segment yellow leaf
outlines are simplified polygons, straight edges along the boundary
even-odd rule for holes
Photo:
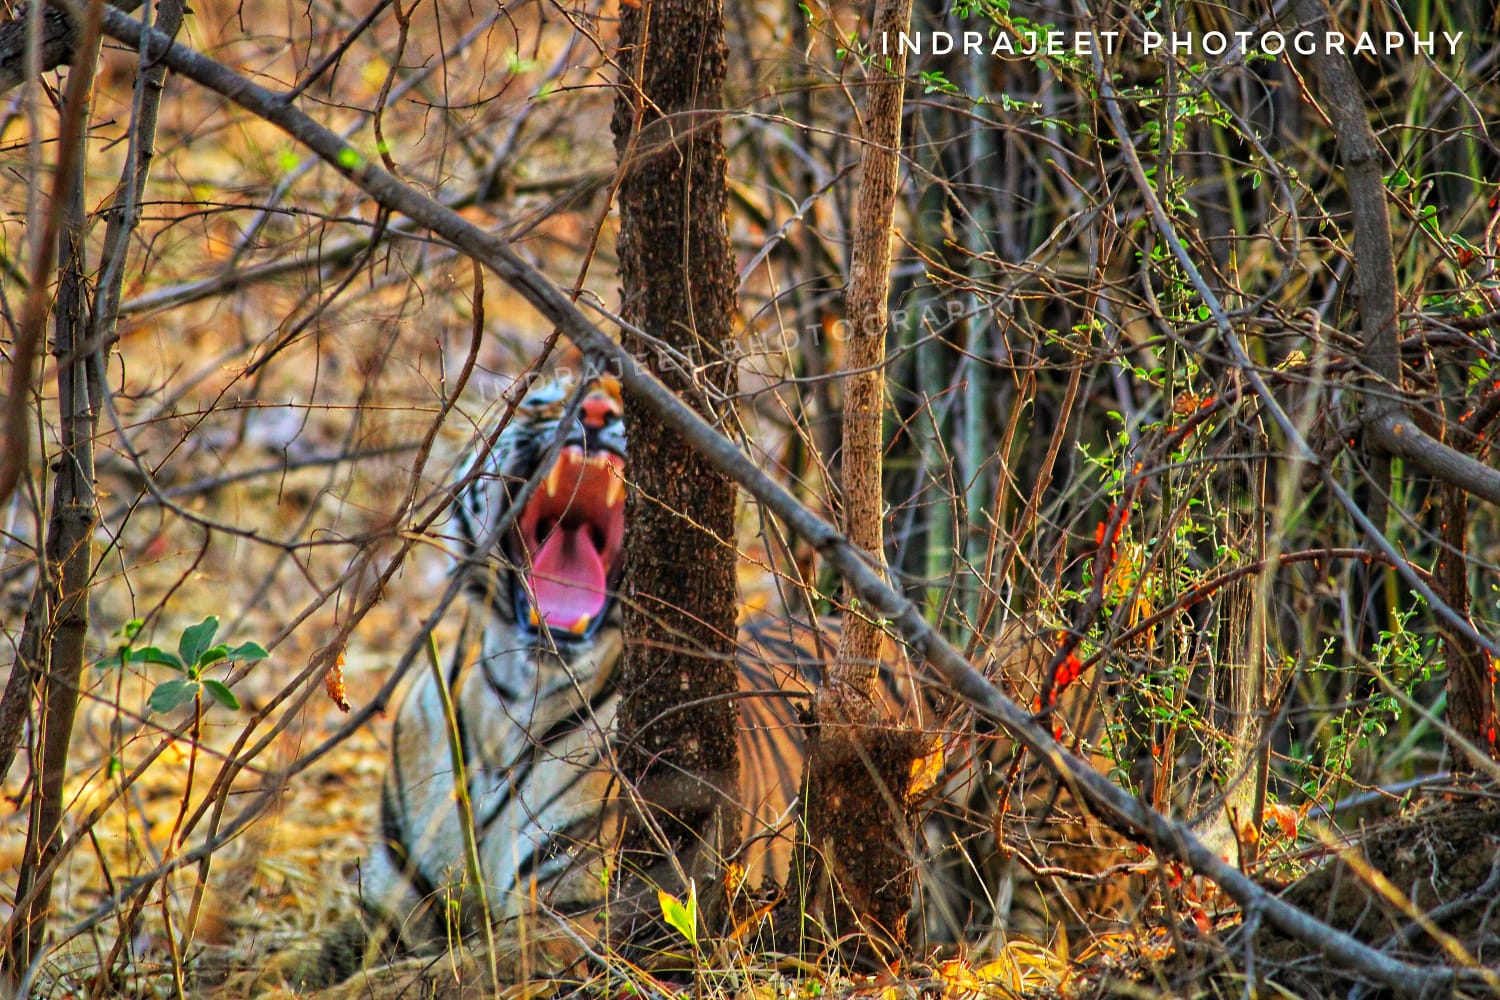
[[[941,778],[945,761],[943,746],[939,744],[932,752],[913,760],[911,770],[910,795],[920,796],[933,788]]]

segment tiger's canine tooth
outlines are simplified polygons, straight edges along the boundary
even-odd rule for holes
[[[592,619],[590,615],[583,615],[570,626],[569,631],[573,634],[578,635],[582,635],[587,631]]]
[[[562,461],[560,458],[553,465],[551,470],[546,477],[544,481],[545,492],[548,499],[554,498],[557,494],[559,488],[562,471]]]
[[[611,469],[605,492],[605,502],[607,507],[613,508],[620,502],[625,489],[625,485],[622,479]]]

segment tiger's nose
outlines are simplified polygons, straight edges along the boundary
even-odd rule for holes
[[[620,410],[616,401],[606,395],[598,393],[591,393],[581,402],[582,421],[586,428],[601,429],[607,425],[611,419],[620,415]]]

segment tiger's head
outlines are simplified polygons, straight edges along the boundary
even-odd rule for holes
[[[476,460],[482,463],[457,505],[459,529],[468,562],[468,591],[489,601],[492,613],[512,626],[518,637],[542,645],[571,646],[596,639],[601,629],[617,625],[616,597],[623,560],[626,448],[620,383],[604,375],[580,386],[576,375],[565,374],[543,381],[531,389],[489,453]]]

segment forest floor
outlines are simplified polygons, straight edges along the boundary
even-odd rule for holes
[[[1210,896],[1197,899],[1212,915],[1208,921],[1180,918],[1174,926],[1160,906],[1142,912],[1141,927],[1129,933],[1102,933],[1091,940],[1038,942],[1015,938],[980,949],[930,954],[882,977],[850,977],[736,949],[720,950],[693,975],[658,973],[622,960],[560,965],[544,975],[550,954],[544,941],[519,949],[512,934],[501,935],[501,997],[713,995],[738,1000],[800,1000],[815,997],[946,1000],[966,998],[1244,997],[1247,969],[1254,969],[1261,995],[1314,998],[1386,996],[1356,971],[1340,969],[1307,945],[1264,925],[1250,936],[1237,911]],[[1492,795],[1454,789],[1396,816],[1371,821],[1352,842],[1331,850],[1309,874],[1282,888],[1283,899],[1389,956],[1420,966],[1434,963],[1467,970],[1495,965],[1500,957],[1500,802]],[[459,998],[493,996],[482,956],[469,948],[368,969],[341,986],[310,994],[267,981],[265,961],[232,946],[222,954],[235,972],[205,997],[314,995],[325,1000],[427,996]],[[265,924],[263,907],[233,921],[246,928]]]
[[[1500,801],[1492,787],[1429,796],[1426,803],[1395,817],[1371,822],[1359,835],[1356,843],[1332,855],[1327,862],[1286,889],[1284,898],[1316,918],[1349,933],[1388,956],[1417,965],[1435,961],[1465,970],[1500,964]],[[1351,991],[1351,981],[1302,944],[1264,926],[1251,942],[1241,934],[1225,956],[1235,961],[1237,949],[1253,949],[1281,986],[1299,996],[1374,995],[1366,988]]]

